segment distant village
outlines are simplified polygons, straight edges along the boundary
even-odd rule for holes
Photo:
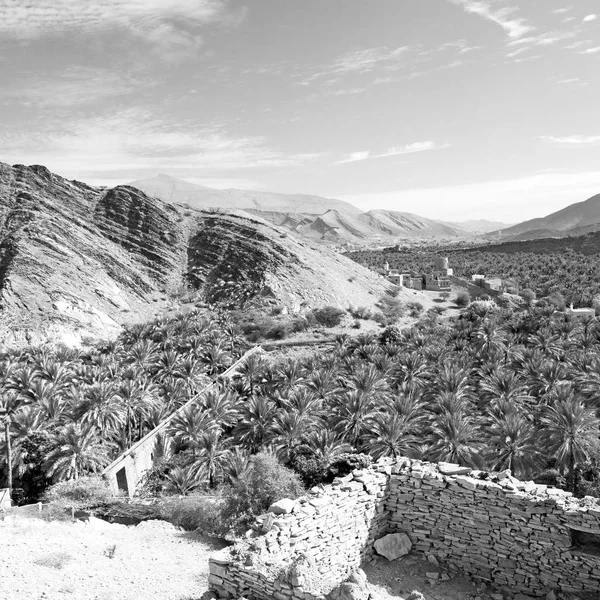
[[[440,292],[451,291],[453,270],[449,265],[449,258],[440,256],[434,258],[434,267],[432,271],[420,273],[412,272],[402,272],[390,268],[389,263],[384,263],[383,269],[378,269],[378,272],[393,284],[410,289]],[[504,280],[500,277],[474,274],[471,279],[471,284],[490,292],[518,294],[518,285],[512,280]],[[456,283],[467,282],[457,278]]]
[[[388,261],[384,263],[383,268],[377,269],[378,273],[397,286],[415,290],[439,292],[452,292],[452,286],[453,270],[449,265],[448,257],[439,256],[434,258],[434,269],[430,272],[419,273],[412,271],[403,272],[390,268]],[[502,278],[496,275],[490,276],[478,274],[472,274],[470,283],[462,278],[455,277],[455,285],[471,284],[494,295],[499,295],[504,293],[518,295],[519,291],[518,285],[514,280]],[[595,317],[595,308],[574,308],[572,303],[564,312],[578,318]]]

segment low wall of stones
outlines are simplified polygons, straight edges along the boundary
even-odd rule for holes
[[[442,463],[437,465],[404,459],[396,461],[380,461],[370,470],[358,471],[313,494],[294,503],[289,514],[262,517],[258,526],[265,532],[255,538],[238,544],[210,562],[210,587],[221,597],[246,597],[264,600],[320,600],[347,578],[372,553],[375,540],[389,533],[406,533],[414,546],[411,550],[433,556],[448,569],[467,573],[502,589],[542,598],[550,591],[579,592],[600,592],[600,505],[593,498],[575,499],[570,493],[529,482],[520,482],[506,473],[481,472]]]
[[[388,477],[385,473],[368,470],[337,479],[334,484],[295,501],[287,510],[292,510],[288,514],[268,515],[260,519],[257,528],[261,530],[261,535],[235,545],[210,559],[209,585],[220,597],[231,598],[245,597],[266,600],[319,600],[353,573],[372,551],[374,541],[382,534],[388,525],[384,507],[384,499],[388,485]]]

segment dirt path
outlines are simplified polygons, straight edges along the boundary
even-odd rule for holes
[[[211,553],[221,549],[224,545],[214,540],[181,531],[169,524],[159,521],[147,521],[136,527],[110,524],[94,519],[89,523],[47,522],[42,520],[17,517],[10,517],[0,524],[0,600],[198,600],[207,588],[208,560]]]

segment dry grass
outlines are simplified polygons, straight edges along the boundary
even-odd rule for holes
[[[40,557],[32,562],[37,565],[58,570],[62,569],[73,560],[73,556],[65,552],[53,552]]]

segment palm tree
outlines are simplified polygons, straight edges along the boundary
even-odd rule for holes
[[[0,417],[4,430],[5,457],[7,473],[7,487],[9,491],[9,497],[12,497],[13,479],[13,457],[11,435],[11,426],[19,410],[25,405],[26,401],[16,392],[12,390],[6,390],[0,397]]]
[[[231,452],[230,447],[233,443],[231,439],[223,437],[222,432],[217,429],[213,430],[203,434],[198,443],[199,452],[195,461],[195,466],[199,474],[201,473],[208,478],[210,488],[214,488],[216,483],[220,480],[223,473],[230,462],[231,456]]]
[[[273,401],[264,396],[252,396],[240,406],[239,413],[239,420],[233,432],[234,439],[235,439],[252,454],[259,452],[272,439],[274,427],[274,423],[277,413],[277,409]]]
[[[565,397],[559,399],[552,405],[547,406],[541,418],[541,423],[544,430],[545,443],[549,453],[556,458],[559,469],[568,475],[571,491],[575,493],[575,469],[577,465],[586,460],[600,449],[599,437],[600,429],[600,420],[593,409],[588,407],[571,393]]]
[[[482,462],[479,454],[481,446],[480,441],[480,434],[477,426],[472,418],[460,412],[451,413],[443,412],[434,420],[432,435],[434,444],[431,449],[431,456],[436,461],[443,461],[454,462],[468,466],[479,466]]]
[[[249,391],[249,395],[253,397],[256,385],[262,380],[262,373],[266,367],[266,362],[263,357],[256,353],[253,353],[245,359],[243,363],[236,368],[236,376],[244,382]]]
[[[412,456],[417,437],[413,434],[412,424],[409,419],[397,414],[391,416],[387,414],[382,414],[375,417],[370,428],[365,434],[365,445],[371,455],[376,459],[383,457],[391,457],[396,458],[400,456]]]
[[[126,410],[124,406],[119,400],[116,388],[112,382],[104,382],[92,385],[83,391],[83,401],[76,407],[74,417],[84,426],[90,425],[96,427],[103,434],[109,436],[113,436],[119,432],[120,428],[124,425]]]
[[[97,436],[95,429],[91,425],[83,426],[79,424],[71,423],[58,432],[55,440],[56,448],[49,453],[47,457],[45,467],[49,475],[56,480],[75,479],[87,473],[98,473],[109,461],[109,450],[105,442]]]
[[[368,430],[370,421],[374,416],[376,408],[376,403],[374,398],[362,392],[355,390],[351,390],[336,398],[336,413],[330,420],[334,426],[335,430],[342,434],[345,440],[357,448],[360,446],[360,441],[364,432]]]
[[[518,478],[525,478],[536,472],[543,462],[543,457],[535,431],[532,425],[522,414],[512,412],[495,418],[489,432],[490,453],[489,454],[494,470],[510,469]]]
[[[323,465],[329,465],[340,455],[352,451],[352,446],[343,440],[342,436],[333,430],[326,428],[322,428],[318,430],[311,432],[307,438],[307,443],[313,451],[316,457],[320,460]]]
[[[213,429],[218,427],[214,420],[207,412],[202,410],[197,406],[191,405],[175,415],[169,424],[168,429],[168,434],[179,440],[192,449],[194,457],[200,445],[203,435]]]
[[[177,466],[169,471],[166,475],[165,491],[176,494],[187,495],[201,486],[203,482],[202,477],[194,465],[188,465],[186,466]]]

